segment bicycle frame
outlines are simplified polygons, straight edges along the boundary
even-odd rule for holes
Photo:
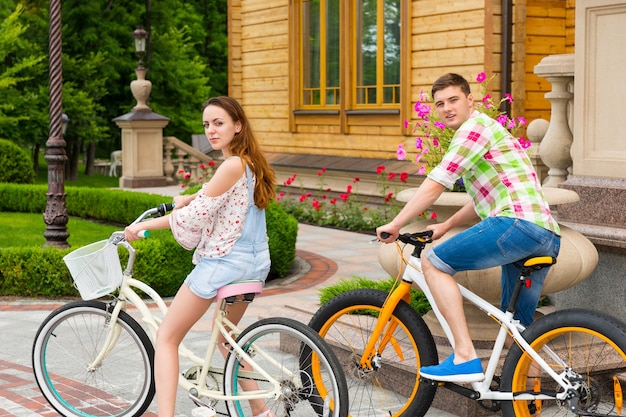
[[[457,282],[463,298],[478,308],[501,325],[485,372],[485,379],[481,382],[475,382],[470,385],[480,396],[480,400],[531,400],[554,399],[555,397],[538,393],[534,394],[493,391],[490,388],[500,356],[504,347],[508,333],[524,352],[525,352],[556,382],[563,388],[562,392],[555,394],[557,399],[564,400],[568,398],[568,392],[577,388],[568,382],[568,379],[556,373],[547,363],[524,339],[520,334],[526,328],[513,318],[513,312],[503,312]],[[401,280],[397,287],[391,291],[384,305],[372,334],[365,348],[360,362],[362,366],[372,367],[372,363],[378,352],[382,352],[392,338],[393,332],[397,324],[389,321],[398,303],[402,300],[410,301],[410,290],[413,284],[417,285],[427,298],[437,319],[441,325],[450,344],[454,349],[454,339],[449,326],[436,303],[422,271],[421,259],[411,255],[408,260],[404,259],[405,267]],[[565,375],[570,371],[567,365],[545,345],[542,350],[548,353],[551,359],[562,366]]]
[[[246,400],[279,397],[281,390],[280,383],[263,369],[236,343],[235,338],[243,331],[226,318],[226,300],[218,300],[221,304],[214,320],[208,347],[204,358],[199,357],[181,343],[179,347],[179,355],[200,367],[200,374],[195,383],[186,379],[181,373],[177,384],[188,392],[193,389],[197,390],[196,398],[204,397],[216,401]],[[215,367],[211,365],[218,343],[218,337],[221,333],[232,350],[236,354],[251,367],[254,371],[240,371],[241,376],[252,379],[265,379],[271,383],[272,388],[267,390],[247,391],[236,396],[226,395],[221,391],[217,390],[207,389],[204,382],[209,374],[223,375],[223,369]],[[152,313],[146,303],[133,288],[137,288],[147,295],[157,306],[163,316],[168,309],[166,304],[156,291],[146,284],[131,277],[135,253],[135,249],[125,241],[119,241],[117,246],[123,246],[129,253],[129,262],[124,274],[117,298],[111,311],[109,323],[116,323],[120,311],[125,311],[128,303],[132,304],[138,311],[144,324],[148,327],[152,341],[156,340],[156,333],[161,320]],[[117,343],[120,332],[119,326],[111,325],[105,343],[94,361],[89,365],[89,369],[97,369],[102,362]],[[255,347],[254,353],[270,361],[280,368],[279,364],[266,353]],[[291,373],[291,379],[295,386],[302,385],[297,375]]]

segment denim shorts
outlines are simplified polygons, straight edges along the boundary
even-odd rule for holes
[[[206,299],[214,298],[218,289],[230,283],[245,280],[253,280],[266,281],[270,268],[270,255],[267,242],[263,242],[256,245],[236,244],[232,251],[223,257],[215,258],[203,257],[186,278],[184,282],[196,296]]]
[[[531,222],[519,219],[504,217],[489,217],[428,251],[425,255],[436,268],[451,275],[461,271],[485,269],[498,266],[502,267],[501,285],[502,289],[501,306],[503,310],[507,307],[520,271],[520,266],[515,262],[529,257],[538,256],[557,256],[560,248],[560,236]],[[516,306],[516,318],[527,327],[532,321],[549,268],[544,268],[531,274],[531,288],[523,288]]]

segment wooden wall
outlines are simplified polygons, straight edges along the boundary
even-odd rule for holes
[[[481,96],[474,78],[481,71],[491,74],[501,72],[501,0],[463,0],[449,1],[413,0],[405,4],[407,33],[404,48],[411,51],[405,57],[403,85],[411,86],[404,95],[400,112],[396,114],[346,114],[344,107],[334,114],[294,114],[298,100],[298,65],[297,0],[229,0],[229,94],[241,101],[264,148],[272,152],[278,152],[394,159],[398,143],[412,140],[410,129],[403,129],[403,121],[414,117],[413,105],[418,99],[422,90],[429,92],[433,80],[445,72],[459,72],[471,81],[474,93]],[[575,0],[514,0],[512,95],[515,99],[512,110],[513,116],[523,116],[529,121],[541,116],[549,120],[549,103],[543,95],[552,88],[548,82],[534,75],[534,66],[546,55],[573,52],[574,12]],[[495,78],[490,92],[495,98],[500,98],[500,77]],[[345,8],[349,2],[341,2]]]

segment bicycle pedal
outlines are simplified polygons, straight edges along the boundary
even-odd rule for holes
[[[192,409],[191,413],[192,417],[215,417],[216,413],[216,410],[210,407],[201,406],[196,408]]]

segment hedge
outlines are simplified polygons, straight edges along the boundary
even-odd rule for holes
[[[0,296],[52,297],[78,296],[62,257],[76,248],[67,249],[27,247],[17,247],[0,250]],[[139,192],[80,187],[65,187],[67,215],[126,226],[145,210],[171,200],[167,197]],[[193,252],[184,250],[169,233],[166,237],[132,242],[137,251],[134,269],[134,276],[150,285],[163,296],[173,296],[193,266],[191,260]],[[295,256],[295,246],[297,235],[297,220],[285,213],[278,204],[272,203],[266,213],[272,267],[269,279],[282,277],[290,270]],[[0,212],[17,212],[44,213],[46,206],[47,185],[24,185],[0,183]],[[120,250],[123,265],[125,262],[125,251]]]

